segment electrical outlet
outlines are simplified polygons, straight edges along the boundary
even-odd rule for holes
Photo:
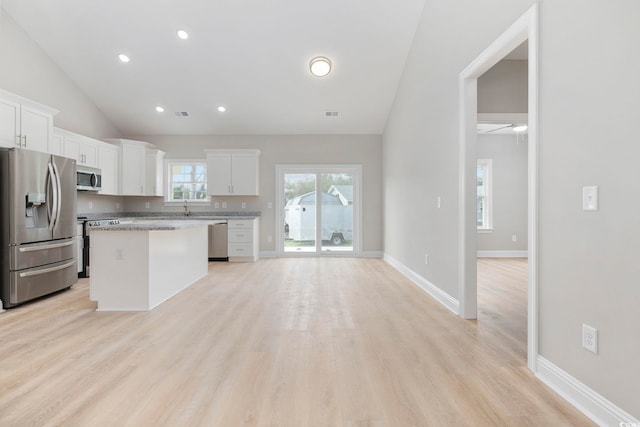
[[[221,208],[220,207],[220,203],[219,202],[215,202],[214,204],[214,208],[217,209]]]
[[[227,202],[222,202],[222,208],[225,209],[227,208]]]
[[[437,198],[437,208],[441,208],[441,198],[439,195]]]
[[[429,263],[429,255],[427,254],[425,254],[425,265],[428,265]]]
[[[120,207],[120,203],[118,202],[116,202],[116,209],[119,209]]]
[[[512,236],[512,242],[517,242],[517,236],[518,235],[514,234]]]
[[[116,254],[115,256],[116,260],[124,260],[124,251],[122,248],[118,248],[117,250],[116,248]]]
[[[93,204],[90,200],[88,203],[88,207],[89,209],[93,209]]]
[[[145,208],[148,209],[150,208],[150,202],[145,202]]]
[[[596,354],[598,353],[598,330],[583,323],[582,328],[582,346],[586,349]]]
[[[241,208],[244,209],[246,209],[246,202],[242,202],[241,204]]]
[[[268,209],[272,209],[273,208],[273,204],[272,202],[268,202],[267,207]]]
[[[272,241],[272,236],[270,235],[268,237],[267,235],[267,240],[270,244]]]

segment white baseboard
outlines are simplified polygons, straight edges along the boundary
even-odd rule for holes
[[[579,381],[557,366],[542,356],[537,356],[537,369],[536,376],[553,390],[600,426],[640,426],[640,421],[629,414],[584,384]]]
[[[384,260],[423,290],[455,314],[459,314],[459,301],[430,282],[392,257],[387,254],[384,254]]]
[[[3,307],[3,303],[1,299],[0,301],[0,313],[4,311]]]
[[[520,258],[528,258],[528,250],[478,250],[476,255],[480,258],[487,257],[499,257]]]

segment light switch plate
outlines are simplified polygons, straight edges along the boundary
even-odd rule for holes
[[[584,186],[583,189],[583,211],[597,211],[599,207],[598,204],[598,186]]]

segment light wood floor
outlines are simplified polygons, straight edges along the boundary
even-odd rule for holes
[[[510,353],[514,358],[511,363],[518,365],[526,365],[527,351],[527,286],[528,260],[524,258],[479,258],[477,264],[478,308],[478,319],[480,330],[489,331],[496,336],[497,340],[511,349]]]
[[[212,263],[209,276],[148,313],[95,313],[95,304],[89,301],[86,280],[60,295],[0,313],[0,426],[295,426],[537,426],[591,426],[591,422],[535,379],[525,367],[521,346],[489,326],[481,317],[479,322],[461,320],[445,309],[386,264],[378,259],[271,259],[249,264]]]

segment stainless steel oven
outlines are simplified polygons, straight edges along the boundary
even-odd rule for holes
[[[83,278],[90,277],[90,230],[92,226],[100,226],[112,224],[119,224],[120,220],[113,218],[107,218],[103,219],[83,219],[83,226],[82,239],[83,243],[82,264],[81,270],[79,267],[78,277]]]

